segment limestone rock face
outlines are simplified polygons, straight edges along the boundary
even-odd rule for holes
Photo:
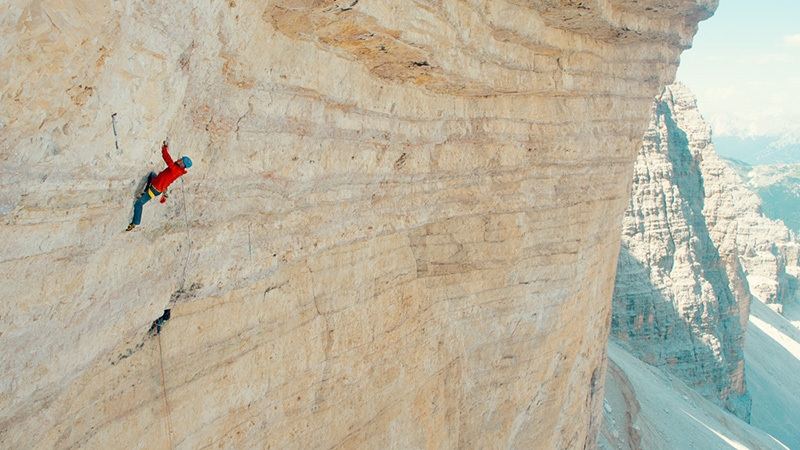
[[[739,205],[737,215],[742,216],[737,222],[740,235],[739,251],[753,294],[775,311],[782,312],[784,305],[790,304],[798,288],[797,280],[800,275],[800,242],[795,232],[789,226],[798,210],[792,210],[792,203],[800,207],[800,193],[795,186],[793,196],[791,183],[799,178],[795,175],[800,173],[800,166],[757,166],[744,170],[730,162],[724,170],[736,172],[735,180],[739,184],[743,183],[748,190],[761,191],[756,202]],[[763,216],[775,218],[773,209],[784,208],[790,212],[785,216],[788,221],[767,219]],[[770,193],[779,193],[770,199]],[[780,192],[788,187],[787,192]]]
[[[800,247],[796,236],[784,223],[765,217],[761,200],[740,175],[735,165],[721,159],[714,149],[709,128],[697,108],[695,99],[685,86],[678,84],[670,87],[673,116],[677,128],[685,133],[691,150],[698,160],[702,178],[704,201],[703,213],[712,239],[727,267],[732,291],[744,309],[749,303],[746,287],[759,299],[779,311],[783,304],[792,301],[797,287],[794,272],[797,266]],[[741,266],[741,271],[736,269],[736,258]]]
[[[729,160],[729,163],[741,177],[748,188],[756,193],[762,201],[761,211],[766,216],[776,221],[781,221],[792,231],[796,234],[800,233],[800,164],[770,165],[751,166],[739,161],[733,162]]]
[[[602,396],[605,353],[622,214],[629,196],[630,169],[647,122],[652,96],[673,79],[680,51],[688,46],[699,22],[714,11],[717,0],[507,1],[424,2],[302,0],[182,2],[14,1],[1,8],[0,115],[0,272],[0,448],[153,448],[159,446],[245,448],[577,448],[594,445]],[[189,154],[195,166],[172,186],[169,202],[146,204],[142,228],[122,234],[145,175],[161,168],[160,143],[168,134],[173,157]],[[172,314],[159,335],[147,334],[152,321],[169,308]]]
[[[760,211],[761,201],[745,184],[735,169],[717,155],[711,141],[710,128],[698,111],[694,97],[684,85],[670,85],[657,99],[652,121],[636,163],[631,203],[624,219],[622,246],[614,298],[613,334],[623,345],[645,361],[665,367],[696,386],[705,395],[745,418],[748,410],[743,372],[742,345],[753,294],[777,310],[795,295],[798,243],[792,232],[783,224],[766,218]]]
[[[747,322],[750,292],[738,255],[733,196],[718,179],[724,165],[715,155],[710,142],[710,130],[697,111],[694,98],[683,85],[668,86],[656,100],[653,116],[635,166],[631,200],[623,224],[622,243],[614,297],[613,335],[623,346],[648,363],[666,368],[694,386],[704,395],[744,418],[749,417],[749,402],[744,381],[743,332]],[[723,208],[719,205],[726,202],[729,208]]]

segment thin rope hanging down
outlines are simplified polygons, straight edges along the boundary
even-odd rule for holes
[[[171,416],[168,403],[163,363],[162,347],[160,337],[160,330],[156,333],[159,351],[159,358],[160,374],[162,387],[164,411],[165,427],[167,447],[170,450],[174,450]]]
[[[192,243],[188,218],[188,209],[186,203],[186,196],[185,194],[183,178],[180,178],[181,184],[181,190],[185,221],[187,242],[188,242],[188,247],[186,257],[186,259],[182,273],[180,286],[179,289],[182,293],[184,291],[186,275],[187,270],[190,256],[192,248]]]

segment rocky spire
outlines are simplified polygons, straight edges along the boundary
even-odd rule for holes
[[[612,336],[645,362],[664,367],[695,386],[706,396],[745,419],[749,414],[749,402],[745,384],[742,348],[751,299],[756,297],[780,312],[784,302],[792,298],[797,288],[798,244],[794,235],[782,222],[768,219],[761,212],[761,200],[747,188],[735,169],[717,155],[711,139],[711,129],[701,116],[692,93],[682,84],[667,86],[655,102],[652,119],[636,161],[630,205],[625,215],[613,306]]]
[[[706,396],[743,418],[749,417],[749,402],[744,381],[743,330],[746,323],[749,292],[738,258],[735,245],[724,239],[714,221],[708,219],[707,205],[717,201],[715,188],[708,188],[703,171],[704,161],[713,151],[710,145],[710,128],[695,112],[694,99],[682,85],[667,87],[656,100],[652,119],[636,161],[630,205],[624,218],[621,249],[613,305],[612,335],[639,358],[656,366],[662,366],[692,384]]]

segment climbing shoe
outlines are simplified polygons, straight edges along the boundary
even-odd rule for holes
[[[126,229],[125,231],[130,231],[134,229],[136,225],[132,223],[130,223]]]

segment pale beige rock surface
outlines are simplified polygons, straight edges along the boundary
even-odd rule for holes
[[[593,446],[600,413],[605,348],[622,212],[629,196],[630,168],[646,124],[652,96],[673,79],[680,51],[689,45],[698,21],[711,15],[717,1],[463,1],[424,2],[279,0],[270,2],[12,1],[0,6],[0,87],[0,221],[0,297],[0,448],[152,448],[171,443],[180,448],[577,448]],[[165,205],[146,204],[142,230],[123,234],[141,178],[164,166],[157,148],[168,134],[174,155],[187,154],[196,162]],[[173,312],[159,339],[146,335],[151,322],[169,307]]]

